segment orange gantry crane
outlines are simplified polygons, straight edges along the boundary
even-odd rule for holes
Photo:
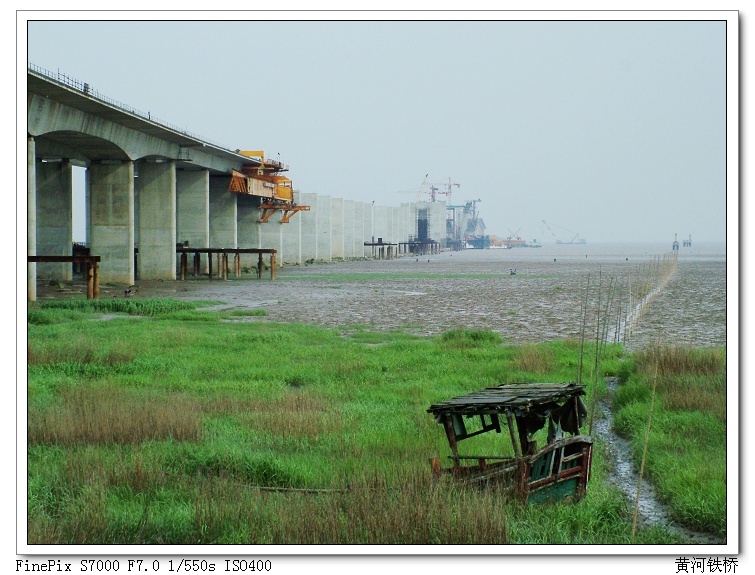
[[[280,173],[288,171],[288,167],[279,161],[265,158],[264,151],[258,150],[236,150],[241,155],[251,158],[258,158],[259,164],[250,164],[242,166],[242,171],[233,170],[228,192],[248,194],[262,198],[259,208],[262,212],[258,222],[263,223],[268,222],[271,216],[277,211],[282,211],[281,224],[288,223],[293,215],[301,211],[308,211],[311,207],[294,204],[292,180]]]

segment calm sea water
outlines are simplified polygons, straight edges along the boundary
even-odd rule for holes
[[[606,243],[570,244],[545,243],[541,248],[515,248],[508,250],[468,250],[464,253],[482,260],[491,259],[504,259],[516,261],[531,261],[546,260],[555,258],[572,261],[592,258],[603,261],[626,261],[626,257],[635,262],[672,252],[672,242],[624,243],[604,242]],[[681,240],[678,256],[680,261],[726,261],[726,242],[693,242],[693,247],[681,247]]]

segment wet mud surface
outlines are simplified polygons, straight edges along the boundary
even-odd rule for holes
[[[645,255],[627,252],[606,256],[587,254],[583,256],[545,253],[540,249],[505,250],[472,250],[384,261],[369,260],[283,267],[274,283],[267,272],[260,281],[250,274],[224,281],[205,277],[172,282],[138,282],[132,297],[168,297],[221,301],[227,308],[264,309],[268,315],[255,321],[310,323],[327,327],[360,326],[375,330],[401,329],[420,335],[435,335],[456,328],[495,330],[509,343],[530,343],[580,337],[582,300],[589,277],[592,304],[597,300],[597,283],[600,275],[606,287],[611,277],[618,284],[631,275],[638,278]],[[663,291],[648,304],[625,346],[631,348],[643,347],[658,338],[659,330],[665,343],[698,346],[724,345],[726,341],[726,259],[680,259],[677,273]],[[101,297],[123,297],[122,288],[102,286]]]

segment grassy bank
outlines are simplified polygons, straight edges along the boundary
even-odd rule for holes
[[[337,544],[390,543],[421,544],[482,543],[621,544],[631,541],[631,514],[621,494],[608,486],[602,447],[598,442],[587,499],[576,505],[523,506],[494,490],[468,490],[431,480],[428,457],[448,454],[445,436],[426,411],[429,404],[482,388],[515,381],[574,381],[580,353],[577,342],[505,347],[497,333],[468,330],[450,331],[439,337],[417,337],[401,331],[374,333],[353,325],[340,329],[275,324],[228,312],[202,311],[196,303],[165,300],[104,301],[35,305],[30,309],[28,336],[28,543],[107,544],[333,543]],[[674,543],[676,537],[659,529],[643,529],[635,543]],[[622,348],[609,345],[603,364],[615,370],[621,365]],[[487,433],[478,439],[498,450],[501,438]]]
[[[669,504],[674,518],[681,523],[694,529],[724,536],[726,532],[726,349],[703,349],[661,348],[635,353],[623,366],[624,385],[620,386],[614,398],[614,426],[619,433],[631,439],[636,459],[641,461],[652,397],[653,382],[657,381],[651,428],[648,441],[647,471],[661,498]]]

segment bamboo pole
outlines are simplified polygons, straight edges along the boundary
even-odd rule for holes
[[[621,336],[620,338],[621,331],[621,315],[622,309],[621,292],[617,281],[617,286],[616,291],[617,295],[616,314],[616,329],[614,335],[614,343],[621,343]]]
[[[583,367],[583,361],[584,345],[586,329],[587,307],[589,299],[590,275],[588,272],[584,298],[581,302],[582,324],[580,332],[580,344],[578,366],[577,381],[580,385],[582,383]]]
[[[596,316],[595,357],[593,390],[589,422],[589,428],[588,435],[592,435],[595,407],[595,403],[598,378],[600,339],[600,316],[602,293],[602,269],[599,273],[598,296],[598,300]]]
[[[610,277],[609,284],[603,323],[603,330],[601,340],[601,353],[599,356],[599,360],[600,360],[607,344],[609,324],[609,320],[611,316],[611,308],[613,304],[613,299],[615,292],[614,278]]]
[[[650,407],[643,449],[643,454],[641,462],[636,494],[631,541],[633,543],[635,538],[638,515],[640,494],[649,440],[649,436],[651,427],[654,404],[657,386],[658,366],[658,356],[660,353],[660,345],[661,337],[659,331],[658,343],[655,356],[655,363],[653,384]]]

